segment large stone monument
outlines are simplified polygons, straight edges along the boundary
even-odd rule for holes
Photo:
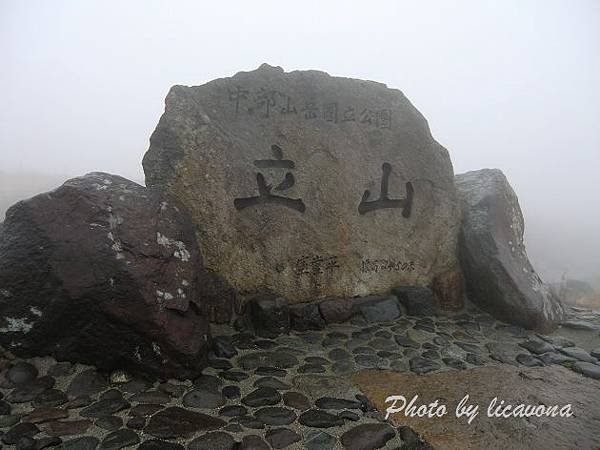
[[[391,89],[380,83],[331,76],[319,71],[286,71],[265,64],[255,71],[243,72],[196,87],[174,86],[167,95],[165,111],[153,135],[143,162],[148,186],[163,189],[186,205],[197,227],[197,234],[205,267],[223,278],[242,293],[274,292],[295,303],[333,297],[350,297],[383,293],[398,285],[433,285],[448,286],[448,280],[459,280],[456,252],[460,216],[449,152],[433,139],[425,119],[399,90]]]

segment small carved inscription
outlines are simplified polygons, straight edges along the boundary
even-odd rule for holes
[[[228,99],[231,103],[236,114],[244,113],[264,118],[269,118],[276,115],[283,116],[294,116],[306,120],[312,120],[321,119],[328,122],[339,123],[353,122],[363,125],[381,129],[392,129],[392,113],[390,109],[372,109],[364,107],[355,108],[355,105],[341,105],[336,101],[327,101],[322,103],[312,100],[303,99],[299,101],[291,98],[288,94],[263,87],[254,92],[237,85],[228,89]]]
[[[406,261],[391,259],[367,259],[362,259],[360,269],[361,273],[397,272],[411,272],[417,269],[414,261]]]
[[[337,256],[307,255],[305,255],[297,259],[295,263],[294,269],[297,275],[319,275],[332,274],[334,270],[340,268],[337,260]]]

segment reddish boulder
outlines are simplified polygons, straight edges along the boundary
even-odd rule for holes
[[[102,369],[124,368],[132,372],[163,377],[190,377],[200,373],[209,348],[208,305],[218,303],[211,295],[215,285],[222,286],[222,281],[204,269],[195,236],[196,230],[182,207],[173,199],[120,177],[103,173],[93,173],[68,181],[58,189],[15,204],[8,211],[0,236],[0,344],[19,356],[51,355],[59,359],[93,364]]]

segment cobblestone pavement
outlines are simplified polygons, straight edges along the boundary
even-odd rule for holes
[[[362,317],[324,330],[283,335],[273,339],[265,339],[222,326],[213,328],[215,352],[202,376],[194,380],[154,383],[131,377],[122,371],[101,375],[92,367],[40,358],[25,360],[4,360],[0,377],[0,429],[2,448],[35,449],[117,449],[121,448],[217,450],[224,449],[279,449],[421,449],[410,429],[391,427],[350,382],[350,374],[357,370],[372,368],[419,373],[438,371],[460,371],[471,367],[495,365],[500,362],[530,366],[561,364],[592,378],[600,379],[600,313],[573,308],[564,327],[547,337],[496,321],[486,314],[472,308],[460,314],[431,317],[404,317],[392,323],[367,323]]]

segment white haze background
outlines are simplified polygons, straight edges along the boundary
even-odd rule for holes
[[[535,267],[550,280],[558,279],[566,270],[569,277],[600,280],[600,163],[600,0],[431,1],[203,1],[0,1],[0,87],[3,101],[0,110],[0,221],[7,203],[55,186],[67,178],[96,170],[117,173],[141,182],[141,159],[148,146],[148,139],[162,112],[164,98],[171,84],[195,85],[257,67],[264,61],[288,70],[319,69],[334,75],[377,80],[403,91],[428,120],[435,138],[450,150],[456,173],[487,167],[502,168],[518,194],[526,219],[526,242]]]

